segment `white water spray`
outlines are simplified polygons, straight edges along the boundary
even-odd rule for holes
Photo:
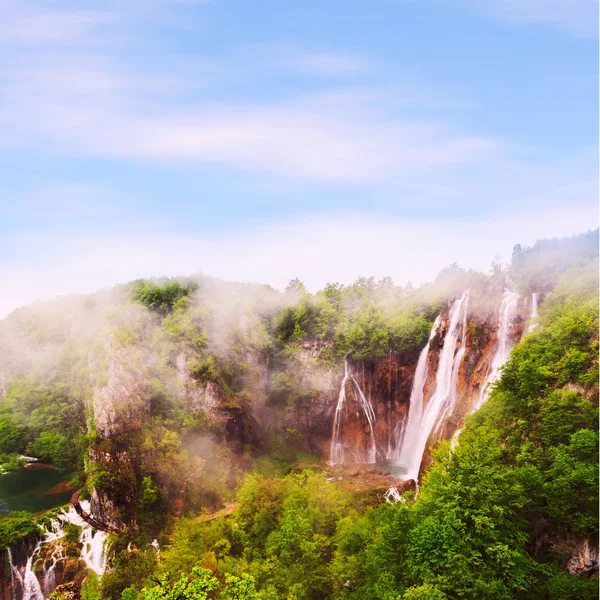
[[[508,359],[513,346],[513,341],[510,334],[510,328],[516,314],[519,295],[516,293],[506,289],[503,295],[499,312],[498,335],[497,348],[491,363],[487,376],[482,386],[480,395],[473,407],[472,412],[479,410],[487,400],[491,391],[491,387],[499,378],[501,374],[501,369]]]
[[[422,381],[419,385],[421,398],[415,395],[415,418],[408,429],[397,462],[406,468],[405,479],[412,479],[417,481],[422,460],[428,440],[434,427],[447,407],[455,402],[457,376],[464,351],[465,330],[468,300],[468,290],[452,306],[449,317],[449,325],[440,355],[439,363],[436,375],[436,386],[419,419],[417,405],[423,406],[423,387],[426,377],[426,371],[423,375]],[[458,353],[455,352],[460,339],[462,344]]]
[[[384,498],[387,503],[395,504],[399,502],[404,503],[405,501],[401,495],[397,487],[390,487],[384,494]]]
[[[347,450],[352,454],[353,458],[356,463],[376,463],[377,451],[374,429],[374,424],[376,420],[376,416],[372,406],[363,393],[358,383],[350,372],[348,365],[348,361],[346,359],[345,368],[345,372],[342,382],[335,413],[330,454],[330,464],[344,464],[345,458],[345,451]],[[349,380],[354,384],[358,397],[361,408],[368,422],[370,437],[370,445],[365,458],[358,447],[353,450],[343,441],[342,420],[343,413],[347,411],[347,407],[346,386]]]

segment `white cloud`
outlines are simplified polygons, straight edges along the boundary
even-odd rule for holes
[[[116,20],[115,14],[101,11],[55,10],[46,10],[40,5],[30,4],[23,2],[3,2],[0,6],[2,13],[2,28],[0,28],[0,43],[9,43],[26,46],[47,46],[89,45],[100,41],[97,36],[102,26],[114,24]]]
[[[400,173],[427,173],[448,167],[476,162],[497,147],[497,141],[452,130],[432,120],[390,116],[372,89],[352,90],[353,100],[349,101],[349,92],[342,90],[316,95],[307,94],[288,101],[239,104],[197,102],[194,106],[172,106],[158,90],[163,77],[160,73],[154,85],[150,75],[139,77],[102,58],[79,55],[63,57],[61,66],[50,66],[43,57],[38,65],[5,71],[8,81],[0,107],[0,121],[5,127],[4,145],[32,140],[69,153],[134,159],[191,161],[223,164],[246,170],[324,181],[359,182],[381,181]]]
[[[226,279],[267,283],[282,288],[293,277],[299,277],[314,291],[329,281],[351,282],[358,276],[391,276],[399,283],[421,283],[432,279],[442,267],[456,261],[463,266],[486,270],[496,253],[508,261],[514,243],[533,244],[537,238],[568,235],[596,227],[599,218],[596,205],[573,203],[547,207],[544,212],[518,211],[491,218],[416,220],[384,218],[366,214],[340,217],[317,216],[277,223],[253,229],[216,235],[188,236],[151,231],[137,236],[63,238],[41,235],[8,239],[14,258],[0,267],[0,279],[11,294],[0,297],[0,316],[19,305],[74,292],[87,292],[143,276],[190,274],[199,271]]]
[[[460,3],[489,16],[506,20],[515,23],[541,23],[555,26],[581,36],[594,37],[598,35],[598,0],[459,0]]]

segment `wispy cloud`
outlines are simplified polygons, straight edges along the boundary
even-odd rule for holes
[[[116,19],[113,13],[101,11],[60,10],[49,10],[42,7],[22,2],[3,2],[1,6],[3,23],[0,29],[0,43],[9,43],[26,46],[44,46],[48,45],[59,46],[87,45],[101,42],[98,35],[103,27],[114,24]]]
[[[128,159],[179,160],[224,164],[245,170],[317,180],[351,182],[375,182],[401,172],[426,172],[450,166],[476,162],[497,146],[495,140],[454,130],[432,119],[417,119],[388,114],[373,89],[352,90],[352,102],[345,90],[336,89],[326,94],[305,94],[280,102],[212,103],[197,100],[184,106],[173,105],[160,90],[164,75],[136,74],[110,60],[82,54],[59,55],[60,64],[48,65],[46,57],[37,57],[42,63],[6,71],[8,83],[4,97],[0,102],[0,120],[8,133],[3,144],[9,143],[11,130],[15,143],[32,139],[63,152]]]
[[[598,0],[458,0],[461,4],[491,17],[499,18],[517,24],[537,23],[551,25],[571,32],[577,35],[588,37],[594,37],[598,35]]]

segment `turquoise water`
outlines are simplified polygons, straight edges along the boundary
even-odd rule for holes
[[[53,489],[56,485],[69,479],[69,476],[59,472],[50,466],[40,465],[34,465],[22,469],[18,472],[8,473],[0,475],[0,515],[12,511],[24,510],[34,513],[64,505],[69,502],[72,490],[68,490],[56,493]]]

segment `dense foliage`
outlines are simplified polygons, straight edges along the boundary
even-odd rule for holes
[[[34,537],[40,534],[40,529],[31,518],[31,514],[24,511],[8,513],[0,518],[0,550],[2,550],[15,545],[22,540],[27,538]]]
[[[183,284],[176,280],[166,282],[162,285],[152,281],[142,280],[136,280],[131,285],[131,295],[133,300],[145,306],[149,309],[164,316],[172,311],[177,302],[188,296],[198,289],[198,284],[193,281]]]

